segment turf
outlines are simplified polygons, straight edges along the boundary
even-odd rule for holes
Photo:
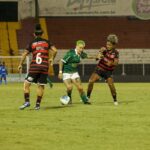
[[[36,85],[33,85],[31,89],[31,107],[22,111],[18,109],[23,102],[23,93],[22,88],[23,84],[19,83],[10,83],[7,85],[1,85],[0,88],[0,149],[3,150],[149,150],[150,148],[150,83],[116,83],[116,87],[118,94],[119,106],[113,106],[112,99],[108,88],[105,83],[97,83],[95,85],[92,97],[92,105],[88,106],[81,103],[77,90],[74,87],[73,94],[73,106],[61,106],[58,98],[64,94],[66,90],[61,82],[54,85],[53,89],[51,89],[47,86],[45,90],[45,95],[40,110],[35,112],[34,108],[36,97]],[[83,84],[85,89],[87,88],[87,84]]]

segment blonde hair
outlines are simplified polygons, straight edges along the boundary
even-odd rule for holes
[[[81,44],[81,45],[85,46],[85,42],[83,40],[79,40],[75,42],[77,43],[76,44],[77,46]]]
[[[107,41],[111,42],[113,44],[118,44],[118,39],[117,35],[113,34],[111,34],[107,36]]]

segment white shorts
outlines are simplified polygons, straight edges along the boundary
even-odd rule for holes
[[[79,72],[74,72],[76,73],[63,73],[63,80],[72,79],[80,78],[79,74],[77,73]]]

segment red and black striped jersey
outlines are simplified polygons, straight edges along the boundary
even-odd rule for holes
[[[53,46],[49,41],[40,37],[35,38],[27,47],[26,50],[28,50],[30,54],[31,52],[32,54],[32,60],[30,64],[29,74],[30,73],[40,73],[47,74],[48,72],[49,61],[48,63],[49,55],[49,50],[51,46]]]
[[[99,60],[99,62],[97,66],[98,67],[104,70],[109,71],[113,71],[115,69],[115,65],[108,66],[107,64],[110,60],[111,62],[115,60],[113,59],[117,59],[115,58],[119,59],[119,51],[115,49],[111,51],[109,50],[107,50],[103,51],[104,58],[103,56],[103,58]]]

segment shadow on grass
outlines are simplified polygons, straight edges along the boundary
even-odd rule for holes
[[[118,101],[119,105],[126,105],[137,102],[133,100],[129,100],[131,101]],[[113,102],[99,102],[96,104],[101,105],[113,105]]]
[[[61,109],[66,108],[64,109],[69,108],[74,106],[72,105],[63,105],[59,106],[52,106],[42,107],[41,109],[45,110],[54,109]]]

